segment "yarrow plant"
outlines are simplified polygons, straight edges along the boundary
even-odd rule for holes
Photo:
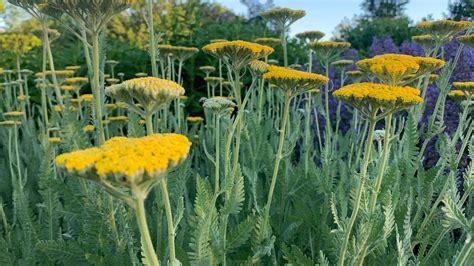
[[[8,30],[0,35],[4,65],[0,69],[0,265],[138,265],[398,265],[471,265],[474,251],[472,205],[474,186],[474,124],[472,117],[474,102],[474,80],[469,70],[472,66],[472,23],[467,21],[424,21],[415,26],[420,33],[398,47],[387,37],[375,40],[368,58],[359,58],[358,52],[346,41],[323,40],[325,33],[315,30],[289,35],[291,25],[303,17],[306,11],[283,8],[264,10],[257,19],[236,27],[223,28],[232,16],[232,23],[242,21],[212,4],[189,1],[67,0],[11,0],[13,4],[26,10],[42,26],[31,35]],[[222,30],[225,38],[212,38],[214,29]],[[65,42],[71,50],[64,57]],[[273,54],[281,45],[282,55]],[[456,115],[456,122],[447,121]]]

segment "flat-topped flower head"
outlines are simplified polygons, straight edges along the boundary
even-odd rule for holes
[[[417,75],[423,75],[427,73],[429,73],[442,67],[445,65],[445,61],[439,59],[428,57],[415,57],[415,61],[416,60],[420,67],[418,73],[417,71]]]
[[[3,113],[3,116],[8,119],[17,119],[25,116],[25,112],[19,111],[9,111],[11,112],[7,112]]]
[[[72,66],[67,66],[66,65],[65,70],[69,70],[76,71],[80,69],[81,67],[82,66],[74,65],[70,65]]]
[[[273,8],[260,14],[263,18],[271,23],[275,24],[280,30],[288,27],[296,21],[302,18],[307,14],[304,10],[295,10],[287,8]]]
[[[435,44],[435,40],[436,41],[433,36],[426,34],[427,35],[422,35],[412,36],[412,41],[413,41],[420,45],[425,52],[430,50]]]
[[[267,72],[269,67],[269,64],[259,60],[254,60],[249,63],[249,68],[252,72],[258,76],[260,76]]]
[[[294,97],[302,93],[306,92],[310,90],[316,89],[325,84],[329,81],[329,78],[318,74],[311,73],[280,67],[274,66],[270,66],[267,73],[263,74],[263,78],[271,84],[273,84],[278,88],[282,90],[290,97]]]
[[[146,77],[149,75],[147,73],[143,72],[139,72],[134,74],[136,76],[134,77],[141,78]]]
[[[64,79],[64,83],[74,85],[83,85],[89,82],[89,79],[86,77],[72,77]]]
[[[96,129],[94,125],[89,124],[89,125],[84,126],[83,129],[84,132],[92,132],[96,130],[94,129]]]
[[[422,103],[423,100],[420,96],[420,90],[410,87],[403,87],[391,86],[386,84],[372,83],[366,83],[356,83],[345,86],[335,91],[333,95],[338,98],[349,103],[366,115],[370,117],[370,113],[381,111],[384,113],[396,112],[407,108],[414,105]]]
[[[114,15],[117,14],[130,7],[130,5],[138,1],[135,0],[59,0],[48,0],[42,9],[43,12],[57,19],[61,19],[64,14],[82,22],[89,28],[96,25],[96,30],[102,30]]]
[[[208,75],[215,71],[216,69],[215,67],[211,66],[202,66],[198,68],[205,73],[207,75]]]
[[[113,85],[119,83],[120,83],[120,79],[113,78],[109,78],[105,80],[107,81],[106,82],[111,85]]]
[[[364,72],[357,70],[353,70],[355,71],[347,71],[346,74],[351,80],[353,83],[357,83],[361,81],[365,76]]]
[[[467,34],[469,35],[464,35],[458,36],[456,40],[461,43],[470,46],[472,48],[474,48],[474,34]]]
[[[416,57],[400,54],[386,54],[373,57],[373,58],[361,60],[356,63],[361,70],[375,76],[384,82],[395,86],[406,83],[407,79],[412,79],[423,75],[443,66],[444,65],[444,61],[437,59],[425,57]]]
[[[4,121],[0,121],[0,126],[6,127],[8,128],[21,125],[21,122],[20,121],[10,120],[6,120]]]
[[[113,60],[106,60],[106,62],[105,62],[108,66],[113,67],[114,67],[119,64],[119,61]]]
[[[204,118],[199,116],[188,116],[187,119],[188,122],[195,123],[203,122],[204,120]]]
[[[174,56],[180,61],[185,61],[191,57],[198,52],[199,52],[199,49],[194,47],[175,46],[172,47],[174,48],[172,48]]]
[[[137,102],[144,109],[143,111],[147,113],[152,113],[156,111],[158,107],[165,103],[176,99],[185,93],[184,88],[175,82],[168,80],[161,79],[153,77],[147,77],[143,78],[137,78],[125,81],[124,82],[107,87],[105,91],[107,95],[118,100],[126,103],[128,107],[142,115],[145,114],[136,106]]]
[[[48,142],[52,144],[56,144],[61,142],[63,140],[59,137],[50,137],[49,139],[48,137]]]
[[[211,87],[215,87],[221,83],[221,82],[225,80],[224,79],[220,77],[207,77],[203,79],[207,82],[208,82]]]
[[[82,177],[96,181],[100,183],[106,181],[116,185],[130,189],[135,192],[143,186],[150,188],[163,178],[163,174],[180,163],[188,156],[191,145],[191,143],[185,136],[178,134],[155,134],[150,136],[139,138],[134,138],[116,137],[109,140],[99,147],[76,151],[60,155],[56,159],[56,164],[64,169],[70,174],[76,174]]]
[[[326,34],[320,31],[315,30],[313,31],[306,31],[296,34],[295,36],[305,43],[314,42],[320,41],[325,35]]]
[[[159,53],[159,57],[162,59],[167,60],[169,56],[170,57],[173,57],[174,55],[174,46],[173,46],[169,44],[160,44],[159,46],[158,44]]]
[[[31,70],[27,69],[23,69],[20,71],[21,75],[25,76],[29,76],[35,73]]]
[[[19,102],[23,102],[27,100],[29,98],[25,95],[21,95],[17,96],[17,101]]]
[[[272,53],[274,49],[268,46],[258,44],[244,41],[230,41],[226,42],[221,42],[209,44],[203,47],[203,51],[216,57],[223,60],[223,62],[235,69],[239,70],[247,66],[249,62],[266,56]]]
[[[210,43],[225,42],[229,41],[226,39],[213,39],[209,41],[211,42]]]
[[[354,62],[353,60],[349,60],[341,59],[342,60],[338,60],[331,63],[331,65],[332,65],[337,68],[339,69],[343,69],[349,66],[351,66],[355,63]]]
[[[217,96],[204,100],[203,107],[212,111],[218,114],[230,113],[229,111],[233,110],[236,106],[234,102],[230,100],[226,97]]]
[[[325,61],[332,62],[338,58],[342,52],[343,52],[348,49],[351,45],[350,43],[346,42],[324,41],[320,41],[322,42],[316,41],[318,42],[312,42],[308,43],[309,47],[313,50],[318,58]]]
[[[74,91],[76,90],[76,86],[70,85],[61,85],[60,88],[61,90],[66,91]]]
[[[474,97],[474,93],[468,91],[458,90],[451,90],[447,95],[447,96],[456,101],[461,101],[470,100],[472,96],[473,97]]]
[[[419,22],[416,26],[422,31],[426,34],[431,35],[434,39],[442,44],[451,41],[452,36],[462,31],[467,29],[471,26],[471,22],[467,21],[440,20],[435,21],[427,21]]]
[[[128,121],[128,117],[126,116],[111,116],[113,117],[108,117],[108,120],[111,122],[126,122]]]
[[[262,37],[254,40],[254,42],[262,45],[266,45],[269,46],[274,47],[280,44],[281,43],[281,39],[280,38],[268,37]]]
[[[453,86],[460,90],[467,92],[471,93],[469,94],[474,94],[474,81],[470,81],[468,82],[453,82]]]
[[[84,94],[82,95],[81,95],[79,99],[81,100],[79,101],[88,102],[92,102],[93,98],[93,94]]]

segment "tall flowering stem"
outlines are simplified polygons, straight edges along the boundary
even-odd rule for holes
[[[65,0],[53,0],[48,2],[47,5],[42,5],[42,12],[62,22],[62,25],[82,41],[87,48],[92,50],[92,60],[89,71],[92,76],[92,90],[94,97],[94,111],[97,128],[99,145],[105,142],[105,133],[103,123],[103,85],[101,82],[101,62],[99,37],[104,31],[108,22],[117,14],[128,8],[135,0],[99,0],[91,2],[87,0],[79,0],[75,1]]]
[[[284,65],[286,68],[288,65],[287,42],[287,35],[290,25],[302,18],[307,14],[304,10],[294,10],[286,8],[276,8],[263,12],[260,14],[263,18],[271,23],[279,30],[282,48],[283,51]]]
[[[152,77],[145,77],[128,80],[120,84],[116,84],[111,86],[106,89],[106,94],[123,102],[127,105],[129,109],[142,116],[145,120],[147,135],[151,137],[154,135],[153,115],[158,111],[160,107],[184,95],[184,88],[175,82]],[[171,265],[177,265],[179,264],[176,258],[175,245],[175,229],[167,185],[167,179],[165,174],[159,181],[160,186],[164,202],[167,223],[169,251]],[[140,103],[139,107],[134,103]]]
[[[308,43],[309,47],[313,50],[316,56],[324,70],[327,77],[329,74],[329,68],[332,62],[336,61],[342,52],[349,48],[351,44],[347,42],[336,42],[328,41],[322,42],[316,41]],[[326,129],[326,137],[325,139],[327,148],[331,147],[331,142],[332,126],[329,109],[329,84],[326,84],[324,92],[325,100],[325,107]]]
[[[185,159],[189,153],[191,144],[185,136],[177,134],[156,134],[141,138],[130,138],[120,137],[111,139],[98,148],[92,148],[64,154],[56,157],[56,164],[63,168],[70,174],[95,181],[113,196],[121,200],[135,210],[138,223],[143,242],[143,246],[146,257],[147,263],[151,265],[160,265],[154,249],[147,223],[144,202],[152,188],[158,183],[162,184],[164,196],[168,196],[166,188],[166,173]],[[173,239],[170,243],[170,258],[172,266],[178,264],[175,258]],[[165,202],[167,214],[171,211],[169,201]],[[174,228],[168,234],[174,236]],[[167,222],[172,225],[172,221]]]
[[[280,162],[283,157],[283,152],[285,136],[287,128],[287,124],[289,119],[289,113],[291,100],[298,95],[315,89],[330,81],[327,77],[320,75],[273,66],[268,67],[269,72],[264,74],[263,78],[271,84],[275,85],[279,89],[283,91],[285,97],[284,106],[280,122],[280,133],[277,152],[275,160],[275,164],[272,176],[270,188],[268,193],[267,200],[264,210],[262,232],[268,236],[269,236],[270,228],[269,220],[272,201],[278,175]],[[291,151],[287,151],[286,154],[290,154]]]
[[[360,171],[359,180],[354,201],[354,205],[349,224],[344,230],[344,236],[339,255],[339,265],[344,265],[349,241],[359,213],[362,195],[364,189],[367,176],[368,166],[372,149],[374,132],[377,121],[386,118],[387,123],[384,155],[382,157],[382,164],[380,168],[376,183],[376,190],[373,194],[378,194],[382,180],[386,163],[389,153],[389,143],[391,122],[393,113],[406,109],[415,104],[419,104],[423,101],[420,96],[420,90],[409,87],[400,87],[382,84],[372,83],[356,83],[341,88],[333,92],[335,96],[349,103],[368,119],[369,123],[369,128],[364,157]],[[372,195],[372,200],[376,201],[377,195]],[[373,61],[370,65],[377,65]]]

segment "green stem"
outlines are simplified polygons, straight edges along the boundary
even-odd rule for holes
[[[153,122],[152,120],[153,114],[150,114],[148,111],[145,115],[145,119],[146,129],[147,135],[149,136],[154,134],[153,126]]]
[[[152,69],[152,73],[153,77],[158,77],[158,70],[156,56],[156,50],[157,52],[156,46],[156,42],[154,29],[153,12],[153,2],[152,0],[148,0],[147,10],[150,41],[150,56]]]
[[[102,112],[102,100],[101,96],[100,73],[100,64],[99,41],[99,36],[98,32],[93,32],[93,56],[92,60],[93,68],[93,76],[94,82],[93,86],[94,102],[94,107],[96,116],[96,120],[98,127],[98,132],[99,144],[105,143],[105,136],[102,118],[103,117]]]
[[[179,264],[176,259],[175,246],[175,230],[173,222],[173,218],[172,214],[170,201],[167,186],[166,178],[164,176],[160,181],[160,185],[164,202],[166,214],[168,231],[169,250],[170,260],[170,265],[179,265]]]
[[[288,60],[287,49],[287,45],[286,32],[287,30],[285,26],[283,26],[281,36],[281,41],[283,53],[284,61],[284,66],[287,67],[288,67]]]
[[[52,72],[52,77],[54,88],[57,100],[61,107],[64,108],[64,106],[61,95],[59,85],[55,71],[55,67],[49,38],[48,29],[46,23],[47,22],[42,22],[43,38],[45,47],[46,47],[50,69]]]
[[[376,113],[372,112],[370,119],[370,124],[369,129],[364,156],[363,164],[361,169],[360,180],[357,188],[356,195],[354,203],[354,207],[349,224],[345,231],[345,234],[342,246],[340,251],[338,265],[340,266],[344,265],[347,248],[350,238],[353,226],[354,226],[360,207],[361,200],[369,163],[370,159],[370,154],[372,149],[373,141],[373,136],[376,124]]]
[[[220,116],[216,114],[215,119],[216,119],[215,128],[216,153],[215,158],[215,190],[214,194],[215,198],[217,196],[219,192],[220,174]]]
[[[20,185],[21,183],[22,177],[21,168],[21,164],[19,150],[19,146],[18,141],[19,143],[18,137],[19,139],[18,132],[18,127],[15,123],[14,128],[14,142],[16,159],[17,167],[18,178],[20,181]]]
[[[375,187],[372,195],[370,201],[370,206],[369,213],[371,221],[369,224],[369,230],[367,234],[370,235],[372,231],[373,227],[373,222],[372,217],[374,213],[377,201],[378,195],[380,191],[382,182],[384,176],[386,164],[389,158],[390,150],[391,127],[393,114],[389,114],[385,119],[385,124],[386,124],[385,128],[384,143],[383,151],[381,163],[376,180]],[[368,249],[367,238],[364,242],[361,255],[359,259],[358,265],[362,266]]]
[[[287,95],[286,98],[283,112],[282,116],[280,132],[279,143],[275,161],[274,171],[272,176],[270,189],[268,195],[267,202],[265,206],[263,225],[262,233],[266,234],[266,232],[269,221],[270,210],[277,178],[280,162],[281,162],[284,143],[286,131],[286,127],[288,122],[289,112],[291,99],[290,95]]]
[[[466,242],[456,260],[454,264],[454,266],[457,266],[468,265],[464,263],[467,261],[471,254],[471,252],[474,247],[474,239],[469,235],[467,239],[466,238]]]
[[[158,266],[159,264],[158,258],[155,252],[151,239],[150,234],[147,223],[144,205],[144,199],[140,198],[136,200],[136,207],[135,209],[140,232],[141,234],[143,245],[143,249],[146,256],[149,261],[150,265],[154,266]]]

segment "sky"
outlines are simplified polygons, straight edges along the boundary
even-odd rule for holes
[[[274,0],[275,6],[280,7],[285,7],[295,9],[304,9],[307,14],[304,18],[294,23],[291,28],[291,34],[309,30],[319,30],[326,33],[326,39],[332,37],[336,26],[345,18],[349,20],[358,15],[363,13],[360,6],[362,0]],[[447,13],[448,7],[450,0],[411,0],[406,8],[405,12],[410,18],[416,22],[429,15],[436,19],[443,19],[443,13]],[[247,15],[247,8],[239,2],[241,0],[212,0],[221,4],[239,14]],[[264,0],[260,0],[260,2],[267,2]]]

